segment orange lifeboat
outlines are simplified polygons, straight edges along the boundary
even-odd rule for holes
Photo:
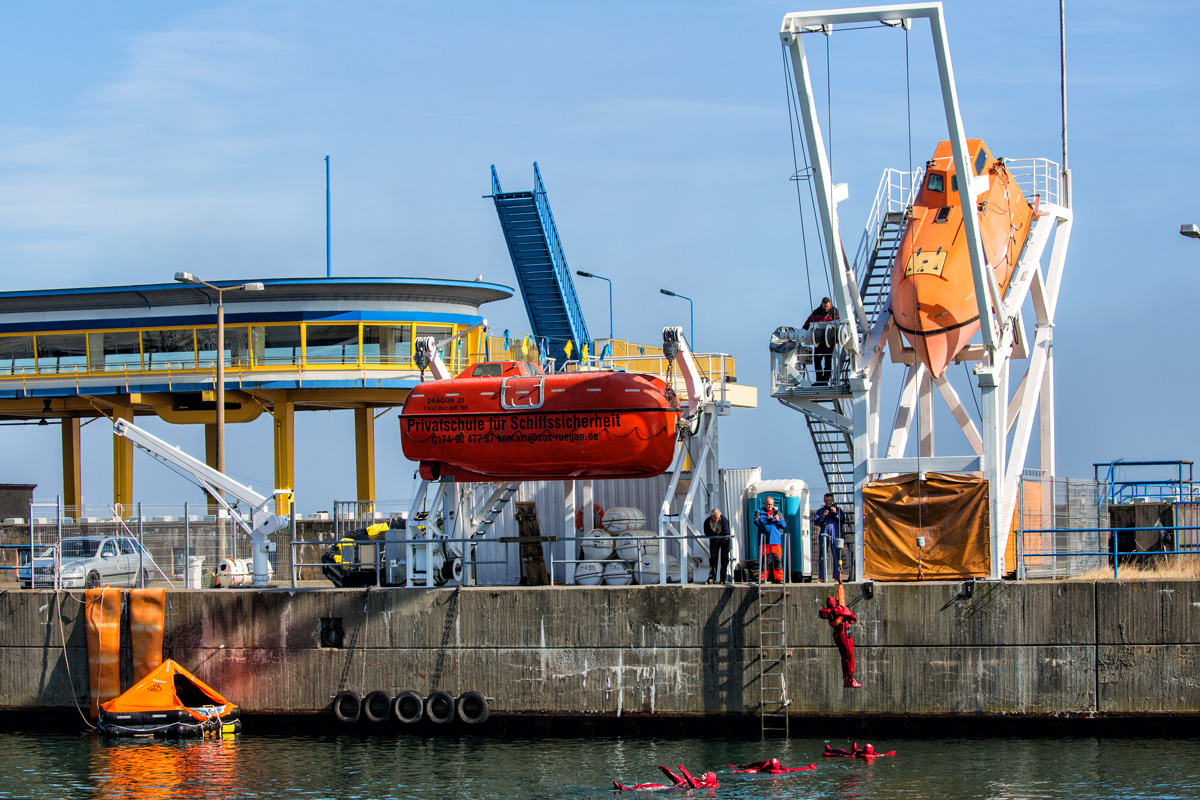
[[[934,377],[940,377],[981,327],[958,183],[949,141],[941,141],[927,166],[924,181],[915,201],[891,271],[892,318]],[[1006,290],[1027,237],[1034,211],[1002,161],[993,157],[981,139],[968,140],[968,159],[976,175],[987,175],[989,185],[980,195],[977,211],[985,261],[994,274],[1002,295]]]
[[[579,372],[547,375],[537,366],[521,362],[484,362],[473,365],[453,379],[424,382],[411,391],[400,413],[401,445],[405,458],[419,463],[422,477],[428,480],[451,476],[460,481],[648,477],[665,473],[673,460],[680,413],[666,383],[655,376],[620,372]]]

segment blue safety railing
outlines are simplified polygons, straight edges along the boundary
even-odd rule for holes
[[[1023,564],[1034,558],[1087,557],[1111,558],[1114,579],[1118,578],[1121,558],[1132,556],[1147,558],[1160,556],[1183,555],[1200,556],[1200,539],[1195,532],[1200,531],[1200,526],[1155,526],[1153,527],[1117,528],[1024,529],[1024,533],[1052,534],[1067,533],[1106,533],[1110,535],[1111,547],[1106,550],[1047,552],[1023,552],[1021,556]],[[1183,531],[1185,543],[1183,547],[1178,546],[1178,537],[1176,537],[1176,549],[1151,551],[1137,550],[1119,550],[1119,533],[1135,533],[1139,531],[1152,531],[1175,534]]]
[[[1118,459],[1111,462],[1094,463],[1094,478],[1099,481],[1101,469],[1105,471],[1104,481],[1109,487],[1108,502],[1113,504],[1146,501],[1162,502],[1192,499],[1194,492],[1193,461],[1128,461]],[[1145,478],[1136,480],[1125,479],[1118,473],[1123,470],[1131,470],[1142,473],[1159,471],[1168,472],[1170,476]]]

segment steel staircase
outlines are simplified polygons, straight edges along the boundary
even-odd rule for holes
[[[758,585],[759,659],[760,671],[759,678],[761,729],[763,738],[781,736],[787,739],[789,731],[788,714],[790,702],[787,686],[787,667],[789,655],[787,643],[787,584],[764,583]],[[785,555],[785,570],[788,562]]]
[[[494,165],[491,169],[492,193],[489,197],[494,201],[534,336],[540,341],[545,338],[549,356],[560,362],[567,361],[566,343],[572,342],[570,358],[579,359],[582,346],[590,341],[572,277],[568,268],[538,168],[534,163],[535,186],[533,191],[502,193]]]
[[[859,282],[861,297],[867,319],[867,327],[860,333],[863,343],[869,335],[880,315],[889,311],[890,304],[891,267],[902,238],[907,218],[906,212],[888,212],[883,215],[878,236]]]

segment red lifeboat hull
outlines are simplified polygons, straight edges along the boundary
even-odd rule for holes
[[[668,398],[666,382],[654,376],[618,372],[583,372],[551,375],[510,375],[506,377],[463,377],[422,383],[411,391],[400,414],[402,452],[407,459],[420,463],[421,476],[428,480],[449,477],[462,481],[652,477],[666,472],[674,458],[679,411]]]

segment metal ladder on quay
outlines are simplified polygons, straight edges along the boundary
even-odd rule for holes
[[[760,671],[759,676],[761,732],[763,738],[780,737],[787,738],[789,734],[788,711],[791,703],[787,687],[787,667],[789,656],[787,637],[787,583],[776,584],[760,582],[758,586],[759,660]]]

